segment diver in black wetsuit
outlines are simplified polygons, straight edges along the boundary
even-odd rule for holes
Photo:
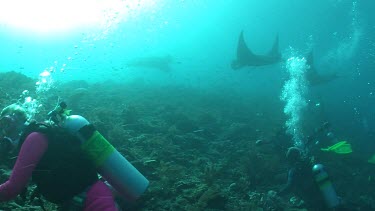
[[[286,156],[288,164],[291,166],[288,172],[288,177],[286,185],[279,191],[279,195],[284,195],[292,192],[303,200],[308,208],[312,210],[329,210],[319,189],[314,180],[314,175],[312,169],[313,165],[309,159],[303,155],[301,150],[296,147],[292,147],[288,149]]]
[[[290,166],[288,173],[288,177],[286,185],[277,193],[281,196],[285,195],[289,193],[293,193],[305,202],[305,206],[308,210],[317,211],[342,211],[365,210],[369,210],[367,206],[343,201],[340,197],[338,197],[328,175],[321,164],[313,164],[310,158],[302,154],[302,150],[296,147],[290,147],[286,153],[287,161]]]

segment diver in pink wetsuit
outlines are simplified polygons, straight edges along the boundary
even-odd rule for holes
[[[7,201],[12,199],[22,192],[27,185],[30,178],[37,186],[37,191],[47,200],[60,205],[61,210],[89,210],[108,211],[117,210],[115,202],[111,191],[107,185],[98,178],[96,169],[82,152],[77,144],[76,137],[71,136],[47,125],[35,123],[26,124],[27,118],[26,114],[22,107],[13,104],[3,109],[0,115],[0,137],[1,141],[9,143],[15,147],[19,147],[19,151],[17,159],[10,177],[7,181],[0,186],[0,201]]]

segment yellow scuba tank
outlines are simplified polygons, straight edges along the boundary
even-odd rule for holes
[[[60,126],[66,129],[70,133],[77,136],[81,141],[81,148],[89,157],[92,160],[98,171],[117,192],[127,200],[131,201],[136,199],[147,189],[149,182],[134,166],[111,145],[84,117],[77,115],[70,115],[64,111],[66,107],[66,103],[60,103],[60,105],[48,115],[52,116],[58,114],[59,117],[57,122],[51,117],[52,120]],[[55,111],[55,114],[51,114]]]

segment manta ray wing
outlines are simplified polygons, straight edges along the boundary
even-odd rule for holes
[[[255,58],[255,56],[252,52],[248,47],[244,39],[243,32],[244,31],[241,31],[238,42],[237,53],[237,60],[240,61],[246,61],[252,58]]]
[[[280,56],[279,47],[279,36],[278,33],[276,37],[272,48],[268,55],[271,56],[278,57]]]
[[[236,70],[248,65],[250,63],[248,62],[256,59],[256,55],[254,55],[248,47],[244,39],[243,32],[242,30],[241,32],[238,41],[237,48],[237,52],[236,59],[233,60],[231,64],[232,69]]]
[[[246,43],[244,39],[243,31],[241,31],[238,41],[236,59],[233,60],[231,64],[232,69],[236,70],[246,66],[255,67],[270,65],[275,64],[281,61],[282,61],[281,55],[279,52],[279,40],[278,35],[276,38],[270,53],[265,55],[258,55],[253,53],[249,48]]]
[[[309,65],[309,69],[307,70],[306,77],[308,81],[311,86],[314,86],[330,82],[340,77],[336,74],[338,73],[324,74],[320,74],[316,69],[314,64],[314,60],[313,51],[311,51],[308,55],[306,59],[307,61],[307,65]]]

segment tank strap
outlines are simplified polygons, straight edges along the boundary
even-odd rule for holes
[[[78,133],[86,140],[90,138],[94,133],[96,130],[96,128],[91,124],[89,124],[84,126],[80,129],[79,129]]]

